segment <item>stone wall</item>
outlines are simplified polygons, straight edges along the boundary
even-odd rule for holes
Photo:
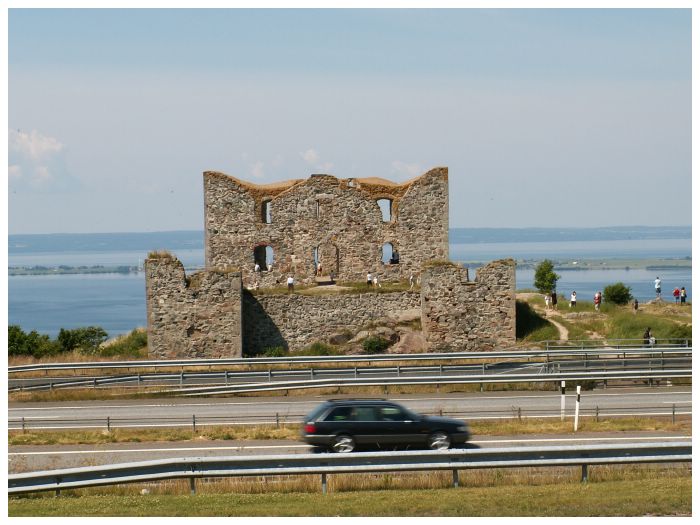
[[[285,282],[291,273],[299,283],[312,282],[315,276],[316,261],[320,258],[325,276],[332,271],[338,280],[363,280],[367,272],[379,274],[381,280],[394,281],[407,278],[411,272],[418,274],[423,263],[430,260],[448,258],[448,168],[436,168],[402,185],[376,178],[340,179],[330,175],[313,175],[307,180],[295,180],[269,185],[255,185],[218,172],[204,172],[205,222],[205,263],[207,267],[233,266],[241,270],[245,286],[250,287],[255,281],[262,288]],[[382,259],[382,246],[389,242],[399,255],[399,264],[383,264]],[[381,198],[391,200],[391,216],[385,222],[378,202]],[[253,275],[255,249],[262,250],[262,272]],[[266,271],[264,253],[268,246],[272,251],[272,271]]]
[[[248,292],[243,293],[243,326],[244,352],[248,355],[254,355],[272,347],[280,346],[294,350],[298,350],[317,341],[328,341],[331,335],[348,331],[354,334],[363,327],[373,323],[380,323],[386,319],[398,321],[419,317],[421,300],[418,292],[335,294],[313,295],[285,294],[256,296]]]
[[[242,357],[242,340],[241,273],[222,270],[214,270],[199,272],[187,278],[182,263],[172,256],[161,256],[145,259],[149,357],[158,359]]]
[[[423,332],[430,350],[485,351],[512,346],[516,341],[515,323],[516,319],[515,298],[515,262],[511,259],[490,262],[478,270],[475,281],[468,281],[468,270],[450,263],[431,265],[425,268],[421,276],[422,313],[421,317]]]

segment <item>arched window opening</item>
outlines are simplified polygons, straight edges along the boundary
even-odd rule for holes
[[[270,224],[271,222],[271,201],[266,200],[261,203],[261,218],[263,223]]]
[[[393,244],[387,242],[383,244],[382,249],[382,260],[383,264],[399,264],[399,254]]]
[[[267,263],[267,245],[259,245],[254,248],[254,267],[255,271],[267,271],[268,268]]]
[[[382,214],[382,218],[383,222],[390,222],[392,218],[392,201],[389,199],[378,199],[377,202]]]

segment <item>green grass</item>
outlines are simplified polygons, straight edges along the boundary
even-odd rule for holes
[[[9,517],[30,516],[347,516],[648,516],[690,516],[692,512],[691,476],[663,476],[637,480],[594,481],[596,468],[592,467],[589,474],[590,483],[582,484],[570,479],[540,484],[407,490],[365,490],[349,492],[333,492],[333,475],[329,476],[330,494],[275,492],[271,486],[262,494],[239,494],[235,493],[183,495],[86,495],[79,497],[64,496],[10,497],[8,503]],[[473,472],[461,472],[462,484],[468,484]],[[391,485],[392,475],[384,475],[387,484]],[[314,479],[319,491],[320,481]]]
[[[516,303],[516,337],[518,340],[531,342],[538,341],[559,339],[559,331],[555,326],[536,312],[528,302],[518,300]]]

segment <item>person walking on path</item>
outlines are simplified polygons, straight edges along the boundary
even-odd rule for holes
[[[637,299],[635,297],[633,304],[633,308],[634,314],[637,314],[638,310],[638,308],[639,304]]]
[[[686,303],[686,299],[687,293],[685,287],[681,287],[680,294],[680,300],[681,304],[685,304]]]
[[[373,283],[372,274],[368,272],[366,278],[367,288],[371,287]]]
[[[673,296],[676,304],[678,304],[680,299],[680,291],[678,287],[675,287],[673,291]]]
[[[654,282],[654,285],[657,299],[658,298],[660,298],[661,294],[661,281],[659,277],[657,276]]]
[[[555,290],[554,292],[551,293],[551,300],[552,308],[553,310],[557,310],[558,308],[557,304],[558,302],[557,294]]]
[[[288,293],[293,293],[294,289],[294,280],[293,276],[290,275],[287,279]]]
[[[595,310],[599,312],[601,300],[602,295],[599,291],[595,293],[594,298],[594,302]]]
[[[573,291],[570,298],[570,308],[575,308],[576,306],[577,299],[576,298],[576,293],[577,292]]]
[[[550,304],[551,298],[550,294],[546,294],[544,295],[545,305],[545,311],[549,310],[550,308]]]

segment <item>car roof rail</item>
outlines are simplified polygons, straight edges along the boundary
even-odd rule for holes
[[[326,401],[334,402],[355,401],[388,401],[388,399],[384,398],[332,398],[334,399],[329,399]]]

